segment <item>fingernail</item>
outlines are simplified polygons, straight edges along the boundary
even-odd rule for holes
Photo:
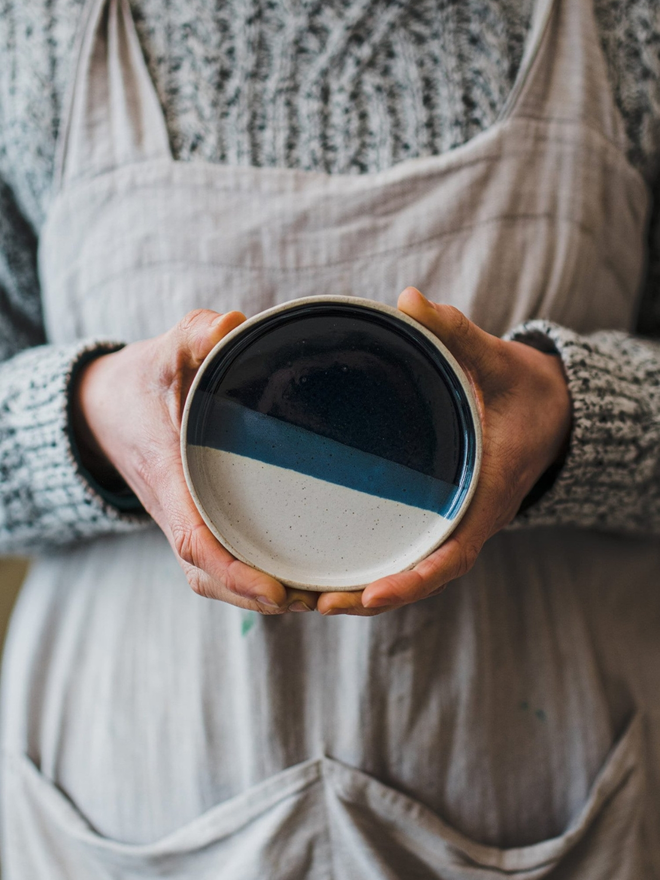
[[[288,608],[289,611],[298,612],[307,612],[311,610],[305,603],[299,600],[295,600]]]
[[[371,608],[382,607],[391,604],[389,598],[375,596],[364,599],[362,603],[364,608]]]
[[[257,596],[257,601],[261,604],[270,608],[281,608],[280,604],[265,596]]]

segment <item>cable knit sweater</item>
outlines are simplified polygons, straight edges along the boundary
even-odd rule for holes
[[[530,23],[531,0],[216,0],[131,0],[144,51],[164,109],[176,159],[301,168],[336,173],[371,173],[408,158],[439,153],[465,142],[494,122],[511,88],[520,63]],[[0,0],[0,551],[31,551],[107,532],[137,528],[146,519],[121,498],[103,491],[77,462],[68,409],[72,375],[83,360],[104,350],[101,342],[63,348],[47,344],[43,328],[36,263],[37,237],[47,209],[63,95],[72,72],[72,47],[84,0]],[[660,343],[606,331],[587,338],[547,322],[532,322],[510,334],[522,339],[540,330],[552,342],[564,361],[574,407],[574,427],[568,456],[552,488],[518,519],[523,524],[568,525],[660,534]],[[612,90],[628,128],[630,159],[660,196],[660,5],[654,0],[594,0]],[[660,336],[660,225],[655,218],[650,233],[650,260],[640,314],[640,334]]]

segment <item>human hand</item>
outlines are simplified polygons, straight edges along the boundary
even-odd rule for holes
[[[366,616],[402,606],[439,593],[449,582],[465,574],[473,565],[484,543],[514,518],[524,498],[539,478],[558,458],[568,442],[571,424],[571,402],[561,360],[519,342],[505,341],[483,331],[453,307],[429,302],[415,288],[406,288],[399,298],[398,307],[436,335],[459,361],[474,388],[481,417],[483,440],[482,464],[477,488],[465,516],[445,543],[410,570],[378,580],[359,593],[326,593],[318,599],[317,610],[324,614],[350,614]]]
[[[193,590],[200,595],[221,600],[240,607],[269,614],[290,610],[306,610],[315,608],[316,594],[286,588],[273,578],[235,559],[214,537],[199,514],[186,485],[180,454],[180,426],[186,397],[198,368],[216,343],[246,319],[239,311],[221,315],[211,311],[201,310],[190,313],[170,331],[158,337],[129,345],[117,352],[100,356],[81,369],[72,400],[74,429],[84,462],[92,473],[108,475],[118,471],[165,534]]]

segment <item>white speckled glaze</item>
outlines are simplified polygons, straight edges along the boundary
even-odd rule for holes
[[[239,559],[275,577],[286,585],[317,591],[359,590],[380,577],[411,568],[439,546],[458,525],[475,491],[480,467],[482,443],[478,410],[470,383],[452,355],[435,336],[403,313],[386,305],[359,298],[335,296],[298,299],[258,314],[235,329],[213,349],[198,372],[185,404],[181,433],[181,452],[185,476],[192,496],[206,524],[221,543]],[[451,520],[431,511],[385,499],[230,452],[186,443],[190,406],[205,370],[234,338],[270,316],[309,303],[321,302],[347,304],[390,314],[424,334],[442,354],[464,389],[476,429],[476,460],[471,482],[456,516]]]

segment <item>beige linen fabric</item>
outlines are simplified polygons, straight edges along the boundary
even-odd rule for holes
[[[193,595],[159,532],[109,538],[39,561],[32,570],[13,620],[4,668],[2,788],[5,871],[9,880],[163,877],[245,880],[550,878],[632,880],[660,875],[660,712],[660,607],[658,543],[574,531],[503,532],[488,543],[473,571],[440,597],[370,620],[300,615],[265,619]],[[49,340],[60,344],[91,335],[134,340],[166,330],[190,308],[241,309],[249,314],[297,296],[340,292],[393,303],[401,287],[413,283],[434,299],[454,303],[494,334],[525,318],[546,317],[581,331],[632,327],[642,269],[648,197],[644,182],[627,161],[624,129],[612,98],[589,0],[538,0],[529,45],[510,99],[494,127],[444,156],[410,160],[381,173],[351,176],[173,162],[163,119],[125,0],[93,0],[81,34],[78,66],[60,146],[58,186],[40,242],[40,268]]]

